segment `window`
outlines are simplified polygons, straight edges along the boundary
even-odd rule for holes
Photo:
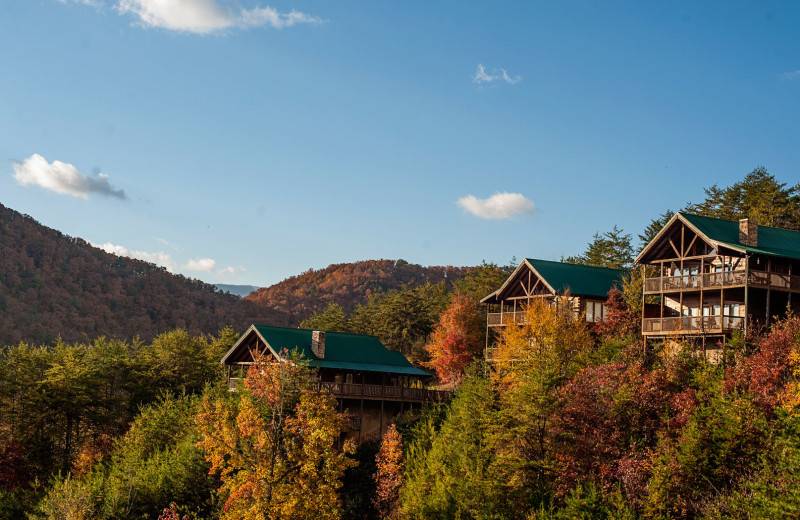
[[[604,320],[606,312],[606,304],[602,302],[592,301],[586,301],[586,321],[591,322],[599,322]]]

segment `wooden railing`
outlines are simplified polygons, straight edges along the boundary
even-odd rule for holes
[[[760,287],[766,287],[796,291],[800,291],[800,276],[784,274],[762,272],[760,271],[751,271],[750,280],[750,285]]]
[[[378,399],[410,401],[442,401],[450,398],[451,392],[398,386],[325,382],[319,382],[319,388],[327,391],[336,397],[353,398]]]
[[[489,313],[487,315],[487,322],[488,326],[499,326],[504,325],[509,321],[514,324],[521,325],[525,323],[525,311],[520,310],[515,312]]]
[[[742,329],[744,324],[744,318],[737,316],[686,316],[682,317],[654,318],[643,318],[642,329],[643,334],[657,334],[661,335],[673,333],[681,334],[682,333],[724,333]]]
[[[336,397],[414,401],[443,401],[451,397],[451,392],[407,387],[383,385],[324,382],[318,382],[318,388],[327,391]],[[228,391],[236,391],[238,384],[244,380],[243,378],[228,378]]]
[[[747,281],[753,286],[800,291],[800,276],[784,274],[769,273],[761,271],[750,271],[749,280],[746,279],[745,270],[733,271],[649,278],[644,279],[644,293],[652,293],[688,290],[713,289],[732,286],[744,286]]]

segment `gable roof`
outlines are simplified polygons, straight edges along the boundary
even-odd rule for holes
[[[297,351],[311,367],[361,371],[381,372],[426,377],[430,374],[413,366],[401,352],[389,350],[374,336],[333,332],[325,332],[325,350],[324,359],[317,358],[311,350],[312,330],[269,326],[253,324],[222,359],[222,365],[237,350],[250,335],[255,334],[266,344],[276,358],[284,360],[282,355],[285,350],[289,352]]]
[[[613,286],[622,286],[622,278],[625,270],[528,258],[525,258],[499,289],[481,300],[486,303],[499,296],[520,271],[526,267],[532,270],[553,293],[558,294],[569,292],[574,295],[601,297],[606,297]]]
[[[758,225],[758,246],[754,247],[739,243],[739,222],[702,216],[678,211],[672,218],[648,245],[640,253],[636,259],[637,263],[650,250],[652,245],[658,241],[664,231],[672,225],[676,220],[680,220],[717,248],[721,246],[744,253],[752,253],[800,259],[800,231]]]

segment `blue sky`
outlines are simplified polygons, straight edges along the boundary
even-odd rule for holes
[[[156,261],[176,272],[211,282],[268,285],[311,268],[364,259],[399,258],[425,265],[474,265],[484,260],[507,264],[512,256],[551,259],[581,253],[594,234],[619,226],[635,236],[658,214],[703,198],[703,186],[732,184],[760,164],[789,185],[800,182],[800,4],[795,2],[272,2],[253,0],[0,0],[0,158],[0,203],[32,216],[46,225],[114,251]]]

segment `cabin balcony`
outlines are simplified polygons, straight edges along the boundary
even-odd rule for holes
[[[521,325],[525,324],[525,316],[526,312],[523,310],[519,310],[515,312],[513,311],[508,312],[490,313],[487,314],[487,325],[491,327],[498,326],[504,326],[510,321],[512,324]]]
[[[751,270],[748,278],[744,270],[720,272],[648,278],[644,280],[644,294],[650,294],[666,292],[697,291],[707,289],[716,289],[732,287],[743,287],[747,285],[755,287],[766,288],[789,291],[800,291],[800,276]]]
[[[337,382],[317,382],[317,388],[326,391],[336,398],[413,402],[443,401],[451,397],[451,392],[399,386],[393,385],[367,384],[342,383]],[[243,382],[244,378],[229,377],[228,382],[228,390],[233,392],[237,391],[237,387]]]
[[[336,398],[377,400],[411,402],[443,401],[451,397],[451,392],[408,387],[370,384],[319,382],[317,387],[328,392]]]
[[[742,330],[744,325],[744,317],[740,316],[685,316],[681,317],[649,318],[644,318],[642,324],[642,334],[647,335],[667,336],[672,335],[693,335],[716,334],[725,334],[737,330]]]

